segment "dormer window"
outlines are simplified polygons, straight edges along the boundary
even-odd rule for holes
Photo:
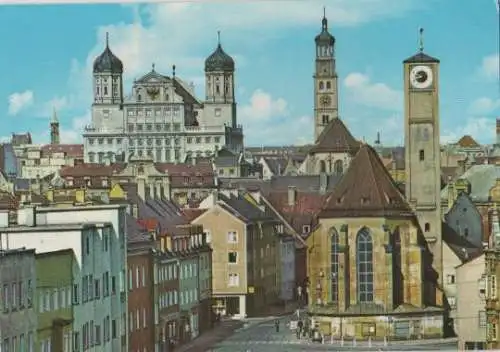
[[[343,201],[343,197],[339,197],[341,198],[337,198],[337,204],[341,204]]]
[[[309,233],[310,229],[310,225],[303,225],[302,230],[303,233],[305,234]]]
[[[367,197],[362,197],[361,200],[361,204],[368,204],[369,202],[369,198]]]

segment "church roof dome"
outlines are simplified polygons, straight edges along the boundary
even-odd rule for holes
[[[113,53],[109,47],[108,34],[106,34],[106,47],[104,51],[94,60],[93,67],[93,73],[101,73],[105,72],[109,73],[123,73],[123,64],[121,60]]]
[[[231,72],[235,70],[235,63],[232,57],[227,54],[223,49],[220,42],[220,33],[218,33],[219,38],[217,47],[213,53],[205,60],[205,72],[224,71],[231,71]]]
[[[326,15],[325,14],[322,20],[322,29],[321,33],[316,36],[315,39],[316,44],[325,44],[334,45],[335,43],[335,37],[331,34],[329,33],[328,28],[328,21],[326,17]]]

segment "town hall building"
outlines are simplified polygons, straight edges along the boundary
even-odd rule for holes
[[[205,99],[201,100],[195,96],[194,87],[176,76],[174,64],[171,77],[157,72],[153,63],[151,71],[134,81],[129,95],[124,95],[123,77],[124,63],[111,51],[108,38],[103,53],[95,59],[93,66],[93,98],[91,124],[84,129],[84,158],[86,163],[111,163],[117,161],[127,161],[131,157],[152,159],[156,162],[183,162],[188,156],[192,159],[211,156],[223,147],[237,153],[243,150],[243,133],[242,126],[237,124],[235,92],[235,61],[222,48],[219,34],[219,41],[215,51],[205,60]]]

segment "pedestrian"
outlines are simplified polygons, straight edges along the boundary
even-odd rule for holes
[[[280,323],[278,319],[276,319],[275,322],[275,326],[276,332],[279,332],[280,327]]]

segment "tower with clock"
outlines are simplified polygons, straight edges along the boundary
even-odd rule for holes
[[[440,150],[439,115],[439,60],[424,53],[423,42],[423,29],[420,29],[420,51],[403,62],[404,74],[405,136],[405,163],[406,177],[405,194],[407,199],[414,209],[421,229],[433,256],[433,266],[439,277],[439,282],[442,282],[442,226],[440,199],[441,173]]]
[[[314,82],[314,114],[315,118],[314,137],[316,141],[323,130],[332,119],[338,118],[338,79],[335,64],[335,55],[334,50],[335,40],[334,36],[329,33],[328,28],[328,21],[326,17],[326,10],[322,20],[322,32],[315,37],[316,52]]]

